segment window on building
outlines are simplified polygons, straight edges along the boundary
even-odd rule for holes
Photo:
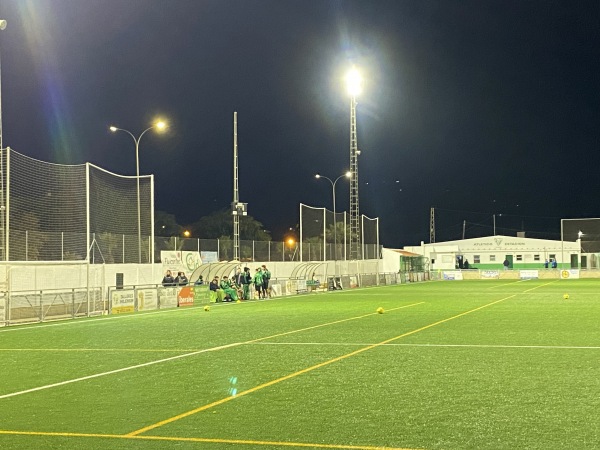
[[[496,260],[496,256],[494,255],[490,255],[489,257],[489,261],[491,262],[495,262]]]
[[[539,254],[535,254],[534,257],[534,261],[540,261],[540,256]]]
[[[523,259],[523,255],[521,255],[517,254],[516,257],[516,261],[522,261]]]
[[[549,260],[556,260],[556,254],[549,254]]]
[[[480,259],[480,255],[474,255],[473,257],[473,261],[475,264],[479,264],[481,262]]]

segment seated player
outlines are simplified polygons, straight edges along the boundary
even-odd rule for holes
[[[237,291],[233,284],[229,281],[227,276],[223,276],[223,278],[220,284],[221,289],[225,292],[225,300],[223,301],[234,301],[238,300]]]

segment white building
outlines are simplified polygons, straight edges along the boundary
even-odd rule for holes
[[[556,261],[559,268],[578,268],[580,259],[580,241],[569,242],[497,235],[493,236],[427,244],[421,242],[421,246],[408,246],[403,249],[430,258],[430,270],[463,268],[467,260],[470,268],[474,268],[487,270],[494,269],[502,269],[504,260],[509,261],[509,268],[518,269],[543,269],[548,260],[548,268],[552,268],[552,261]]]

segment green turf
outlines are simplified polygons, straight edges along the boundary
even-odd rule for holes
[[[207,313],[201,308],[179,309],[0,329],[0,448],[5,449],[257,449],[323,448],[532,449],[599,449],[600,443],[600,280],[542,281],[487,281],[437,282],[308,295],[257,302],[215,305]],[[376,314],[377,307],[385,308],[385,314]]]

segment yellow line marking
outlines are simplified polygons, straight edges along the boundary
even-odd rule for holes
[[[532,288],[526,290],[522,293],[526,293],[539,288],[555,283],[559,281],[560,280],[555,280]]]
[[[314,329],[321,327],[345,322],[353,320],[360,319],[379,314],[376,312],[363,315],[335,321],[327,323],[304,328],[287,332],[277,334],[244,342],[244,344],[250,344],[278,337],[296,333],[309,330]],[[423,304],[426,302],[417,302],[419,303],[410,304],[394,308],[389,309],[386,311],[393,311]]]
[[[234,439],[204,438],[180,437],[154,436],[137,436],[106,434],[82,433],[41,432],[19,431],[0,430],[0,434],[7,435],[46,436],[63,437],[75,437],[98,438],[123,439],[166,441],[213,443],[254,445],[269,446],[303,447],[348,450],[416,450],[416,449],[374,446],[368,445],[353,445],[313,443],[288,442],[270,441],[261,441]]]
[[[277,334],[244,342],[238,342],[210,348],[194,351],[134,365],[104,372],[98,373],[41,386],[11,393],[0,395],[0,400],[7,398],[39,391],[87,380],[101,377],[162,363],[198,355],[209,352],[221,350],[246,344],[253,343],[280,336],[282,336],[307,330],[326,326],[351,320],[362,318],[377,314],[375,313],[370,313],[365,315],[349,318],[305,328]],[[391,309],[392,310],[415,306],[424,302],[411,304]]]
[[[309,367],[262,384],[250,389],[238,393],[234,396],[229,396],[213,402],[139,429],[127,434],[127,436],[135,436],[195,414],[263,389],[306,373],[359,354],[372,349],[441,324],[485,308],[514,297],[517,295],[515,294],[503,298],[445,319],[444,319],[403,334],[340,356]],[[263,339],[255,340],[249,342],[256,342]]]

